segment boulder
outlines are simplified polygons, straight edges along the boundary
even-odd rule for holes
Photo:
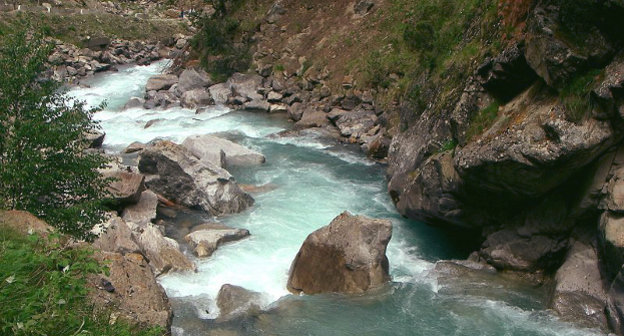
[[[263,96],[257,92],[262,85],[263,78],[260,75],[235,73],[228,79],[227,83],[235,95],[239,95],[249,100],[262,100]]]
[[[114,180],[109,184],[108,189],[114,200],[120,204],[133,204],[139,202],[141,197],[141,193],[145,190],[144,177],[143,175],[121,170],[105,172],[103,175],[108,178],[113,178]]]
[[[368,13],[371,10],[375,3],[373,1],[369,0],[360,0],[355,4],[354,9],[354,13],[358,15],[364,15]]]
[[[198,71],[194,69],[185,69],[180,75],[178,85],[178,90],[183,93],[190,90],[198,89],[207,87],[213,84],[213,82],[209,75],[203,71]]]
[[[85,46],[90,49],[92,50],[96,50],[97,51],[106,49],[111,42],[111,40],[107,37],[102,37],[104,36],[100,37],[90,38],[89,39],[85,41]]]
[[[138,108],[142,107],[145,102],[145,100],[141,98],[137,97],[131,97],[128,102],[124,105],[123,110],[125,110],[133,108]]]
[[[245,111],[258,112],[269,112],[270,108],[270,104],[266,101],[261,99],[255,99],[245,103],[243,108]]]
[[[188,108],[195,108],[204,106],[214,104],[214,101],[210,93],[207,89],[203,88],[195,88],[197,89],[192,89],[184,92],[181,97],[181,106]]]
[[[372,128],[373,128],[377,120],[377,117],[373,111],[365,110],[349,111],[351,112],[337,109],[333,109],[328,115],[328,116],[340,131],[342,136],[359,138]]]
[[[146,178],[146,186],[151,189],[176,203],[189,207],[202,209],[214,215],[219,215],[240,212],[253,204],[254,199],[240,189],[231,175],[219,166],[206,162],[201,161],[197,158],[186,148],[169,141],[159,141],[141,152],[138,167],[142,173],[151,175]]]
[[[140,142],[133,142],[125,148],[123,152],[127,154],[134,153],[143,150],[146,146],[146,145]]]
[[[558,270],[555,277],[556,284],[551,301],[551,306],[563,319],[585,327],[599,327],[604,330],[608,330],[607,319],[604,313],[607,299],[600,273],[598,256],[596,250],[591,246],[577,241],[572,244],[564,263]]]
[[[388,220],[373,219],[362,216],[354,216],[345,211],[338,216],[327,226],[321,228],[312,233],[307,237],[294,260],[291,267],[287,286],[290,292],[311,294],[328,292],[351,293],[361,293],[385,283],[391,279],[388,272],[389,264],[385,253],[392,234],[392,223]]]
[[[105,252],[111,252],[124,254],[128,253],[141,252],[140,248],[133,239],[131,229],[123,219],[113,213],[109,218],[96,233],[98,236],[93,243],[93,247]]]
[[[491,234],[487,238],[479,252],[481,258],[498,269],[522,271],[530,272],[542,269],[550,269],[554,266],[557,266],[562,259],[567,246],[567,240],[553,238],[542,235],[521,236],[515,230],[504,229]]]
[[[146,85],[146,91],[150,91],[154,90],[156,91],[169,89],[170,87],[178,82],[178,77],[172,74],[159,74],[149,78]]]
[[[245,147],[225,139],[220,138],[212,135],[196,135],[187,137],[181,145],[185,147],[192,153],[201,160],[224,168],[236,166],[246,166],[262,164],[266,161],[265,157],[260,153],[256,152]]]
[[[172,271],[188,271],[195,270],[195,265],[180,251],[178,243],[174,240],[170,238],[164,237],[160,229],[153,224],[149,223],[142,226],[133,228],[133,237],[143,252],[156,276]]]
[[[130,225],[134,227],[142,227],[146,225],[156,218],[157,212],[158,198],[156,194],[150,190],[145,190],[140,195],[139,203],[128,206],[123,210],[122,217],[125,221],[131,223]]]
[[[561,26],[560,14],[560,6],[537,6],[527,23],[527,34],[525,54],[526,60],[531,67],[550,87],[563,88],[573,76],[591,66],[596,67],[604,64],[613,53],[612,47],[596,26],[579,27],[577,32],[565,34],[555,33],[569,28]],[[570,39],[573,34],[577,40],[582,39],[582,43],[576,43]]]
[[[318,108],[313,106],[308,106],[303,112],[301,119],[295,123],[295,127],[300,129],[303,128],[322,127],[330,124],[330,123],[327,117],[327,114]]]
[[[97,131],[90,131],[85,134],[85,137],[87,142],[89,146],[89,148],[101,148],[105,137],[105,133]]]
[[[214,100],[215,104],[222,105],[224,105],[232,94],[232,90],[229,85],[230,84],[224,83],[221,83],[210,86],[208,89],[210,93]]]
[[[217,224],[210,224],[208,225],[201,225],[200,229],[196,230],[185,236],[185,239],[198,257],[210,257],[218,247],[225,243],[240,240],[250,235],[249,231],[245,229],[237,229]]]
[[[219,291],[217,298],[217,306],[220,312],[218,319],[218,321],[222,322],[231,320],[239,316],[260,311],[260,306],[262,299],[261,294],[256,292],[250,291],[242,287],[228,284],[224,284]]]
[[[156,280],[144,257],[138,253],[123,254],[99,251],[95,252],[95,259],[101,262],[105,262],[109,270],[109,275],[89,275],[88,282],[94,290],[89,292],[89,297],[96,307],[105,312],[113,311],[119,313],[121,317],[126,319],[132,323],[154,326],[158,325],[166,330],[170,328],[173,315],[172,310],[164,290]]]

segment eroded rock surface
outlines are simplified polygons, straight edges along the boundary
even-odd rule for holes
[[[288,288],[291,292],[311,294],[331,292],[346,293],[361,293],[390,281],[388,260],[385,254],[387,245],[392,235],[392,226],[391,221],[357,216],[345,212],[338,216],[328,225],[312,233],[307,237],[292,264],[288,284]]]

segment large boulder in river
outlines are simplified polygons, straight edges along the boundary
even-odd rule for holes
[[[606,317],[604,313],[607,299],[602,280],[597,252],[594,247],[577,241],[572,246],[563,265],[558,270],[555,277],[556,284],[551,302],[552,308],[559,313],[562,319],[588,327],[600,326],[604,331],[608,329]]]
[[[239,212],[251,206],[254,201],[252,197],[240,189],[231,175],[220,167],[200,160],[184,147],[169,141],[159,141],[142,151],[138,165],[141,172],[150,175],[146,177],[146,184],[149,188],[176,203],[189,207],[202,209],[214,215],[219,215]]]
[[[182,145],[188,149],[196,156],[202,160],[222,167],[241,166],[247,166],[261,164],[267,161],[262,154],[235,143],[231,141],[208,134],[209,135],[200,135],[190,136],[185,139]]]
[[[148,92],[154,90],[154,91],[165,90],[169,89],[170,87],[178,82],[178,77],[172,74],[159,74],[149,78],[146,85],[146,91]]]
[[[249,230],[233,228],[218,224],[203,224],[198,228],[186,236],[185,239],[198,257],[209,257],[221,245],[230,242],[240,240],[250,235]]]
[[[327,226],[321,228],[312,233],[307,237],[294,260],[291,267],[287,288],[292,292],[311,294],[328,292],[351,293],[360,293],[381,285],[390,280],[388,271],[389,265],[385,252],[392,235],[392,223],[388,220],[373,219],[362,216],[354,216],[345,211],[338,216]]]

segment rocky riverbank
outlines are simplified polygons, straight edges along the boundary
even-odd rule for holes
[[[45,75],[57,81],[74,85],[78,85],[82,79],[92,76],[96,73],[106,71],[115,71],[117,66],[131,64],[148,65],[155,61],[165,58],[171,59],[183,56],[188,43],[188,37],[180,34],[163,41],[156,42],[136,41],[128,41],[117,39],[111,39],[107,37],[98,37],[90,38],[84,42],[85,48],[80,48],[74,45],[56,40],[50,40],[54,45],[54,49],[48,60],[50,66],[46,71]]]

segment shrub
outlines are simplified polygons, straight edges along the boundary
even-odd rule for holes
[[[0,36],[0,73],[2,77],[0,84],[0,158],[0,208],[26,210],[32,212],[60,230],[80,238],[89,239],[91,227],[103,220],[103,200],[106,194],[107,182],[96,169],[103,167],[106,161],[100,154],[85,152],[88,145],[87,134],[98,129],[92,118],[95,109],[86,109],[83,103],[69,100],[59,89],[59,83],[42,79],[41,74],[51,49],[50,45],[44,42],[40,34],[27,35],[24,31],[15,34]]]
[[[566,118],[572,122],[577,123],[583,120],[591,111],[593,107],[593,104],[590,93],[593,85],[600,74],[602,70],[591,70],[569,81],[567,85],[559,91],[559,96],[565,107]]]

